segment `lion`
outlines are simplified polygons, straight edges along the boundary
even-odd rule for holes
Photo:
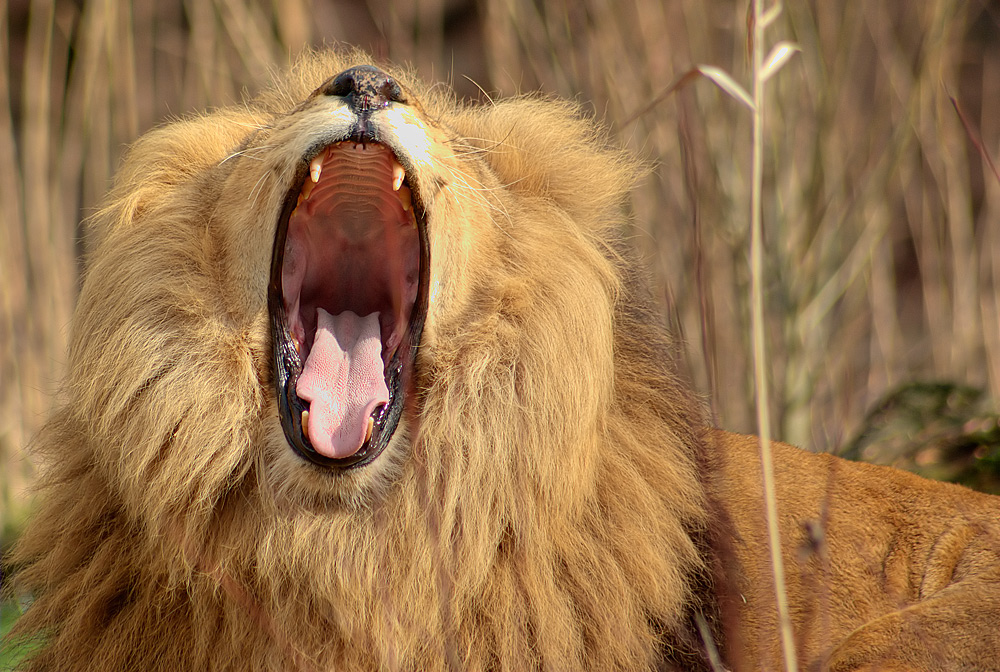
[[[45,465],[37,512],[12,557],[21,591],[34,598],[15,631],[37,646],[24,664],[28,670],[777,670],[783,663],[762,499],[758,439],[709,428],[701,402],[671,364],[676,346],[662,326],[628,245],[627,194],[645,168],[572,103],[528,95],[477,106],[355,50],[309,53],[245,105],[182,118],[150,132],[132,145],[104,205],[89,223],[89,254],[72,330],[64,399],[34,443],[35,456]],[[776,444],[778,508],[792,629],[800,670],[998,670],[1000,647],[1000,499],[896,471]]]

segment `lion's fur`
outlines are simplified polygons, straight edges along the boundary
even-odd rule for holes
[[[899,470],[842,460],[827,454],[811,454],[778,442],[774,447],[779,515],[788,595],[802,668],[817,669],[821,663],[832,672],[851,670],[1000,671],[1000,529],[1000,500],[954,485],[926,480]],[[757,438],[715,432],[711,440],[721,456],[712,475],[735,527],[737,543],[731,544],[732,556],[726,561],[739,575],[739,599],[751,607],[739,613],[740,652],[733,651],[731,661],[739,669],[777,669],[781,667],[766,530],[762,524],[761,475],[756,466]]]
[[[419,355],[420,417],[407,419],[413,441],[333,497],[328,479],[310,475],[276,436],[269,366],[265,283],[281,192],[262,159],[284,116],[322,82],[363,57],[329,52],[303,61],[272,90],[242,107],[178,121],[151,132],[133,146],[104,207],[91,223],[93,245],[73,327],[66,401],[35,443],[48,468],[41,509],[18,549],[22,584],[39,596],[21,627],[51,629],[48,648],[35,659],[39,666],[147,669],[175,659],[189,668],[287,668],[290,660],[317,669],[444,669],[455,660],[461,669],[554,667],[608,669],[654,660],[664,634],[683,630],[692,600],[691,575],[704,569],[692,535],[709,523],[693,457],[698,411],[666,368],[641,362],[615,366],[616,350],[652,360],[662,336],[623,311],[622,258],[607,245],[620,225],[623,200],[640,167],[623,154],[599,144],[596,130],[568,104],[524,97],[483,108],[461,106],[436,89],[416,89],[426,116],[449,128],[449,181],[435,198],[430,232],[432,279],[439,281]],[[241,146],[255,128],[263,138]],[[636,330],[651,341],[639,347]]]
[[[391,447],[375,464],[334,480],[292,456],[275,418],[266,299],[271,247],[304,101],[321,82],[366,58],[361,53],[334,51],[306,56],[272,88],[242,106],[176,121],[144,136],[132,148],[103,209],[91,221],[91,250],[74,324],[64,402],[34,444],[46,466],[39,511],[16,551],[20,585],[37,598],[19,624],[21,633],[44,632],[45,648],[30,661],[34,669],[506,669],[647,669],[663,662],[689,669],[707,665],[696,651],[697,623],[720,637],[716,601],[742,625],[725,629],[755,657],[770,652],[771,621],[758,613],[769,599],[758,549],[757,484],[739,480],[757,468],[747,439],[721,439],[704,432],[699,404],[672,372],[670,343],[647,304],[624,245],[623,204],[643,166],[601,140],[600,130],[568,103],[534,97],[468,107],[400,70],[390,71],[411,92],[433,148],[418,180],[437,189],[427,206],[432,294],[413,385],[417,393]],[[858,619],[837,610],[838,632]],[[985,542],[976,547],[984,559],[997,549]],[[760,602],[735,608],[750,593]],[[797,483],[784,485],[794,502]]]

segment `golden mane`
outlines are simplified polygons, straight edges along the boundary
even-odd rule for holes
[[[147,134],[133,145],[103,208],[90,224],[92,247],[74,323],[64,403],[34,443],[46,471],[38,514],[16,550],[20,586],[36,597],[18,631],[45,633],[46,647],[30,660],[30,669],[629,669],[653,668],[664,655],[687,667],[699,665],[692,620],[704,610],[708,571],[703,544],[711,518],[699,471],[702,424],[698,405],[671,371],[670,345],[638,291],[633,262],[622,251],[625,200],[641,166],[603,141],[600,129],[570,104],[537,97],[517,98],[482,107],[468,106],[396,69],[386,70],[405,87],[433,139],[434,164],[424,176],[432,294],[403,427],[377,463],[336,480],[292,456],[276,423],[266,291],[275,223],[289,179],[282,148],[311,93],[332,76],[368,59],[357,51],[308,54],[268,90],[245,105],[179,120]]]

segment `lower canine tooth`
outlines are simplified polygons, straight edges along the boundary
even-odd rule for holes
[[[365,436],[364,443],[367,443],[371,438],[373,432],[374,420],[373,418],[369,417]]]
[[[309,410],[303,410],[301,416],[302,432],[305,438],[309,438],[308,424],[309,416]]]

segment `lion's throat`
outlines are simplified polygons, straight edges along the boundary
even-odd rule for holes
[[[317,327],[313,344],[296,385],[297,396],[310,403],[306,430],[313,447],[318,453],[331,458],[342,458],[355,454],[365,442],[371,414],[379,405],[389,402],[389,393],[385,382],[381,352],[380,326],[377,312],[361,318],[349,310],[334,316],[319,307],[317,311]]]

